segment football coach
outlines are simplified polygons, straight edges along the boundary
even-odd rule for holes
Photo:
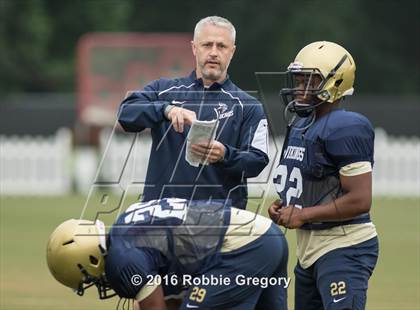
[[[268,163],[268,134],[267,121],[261,103],[243,91],[233,83],[227,73],[228,67],[236,49],[235,42],[236,32],[234,26],[226,18],[211,16],[200,20],[195,27],[193,40],[191,44],[196,66],[189,76],[172,79],[158,79],[145,86],[143,90],[134,92],[121,103],[118,118],[120,124],[126,132],[139,132],[147,128],[151,129],[152,145],[146,178],[143,201],[174,197],[192,200],[215,199],[229,199],[231,204],[238,208],[245,209],[247,201],[247,178],[257,177]],[[195,168],[185,160],[187,137],[191,123],[195,120],[219,120],[215,139],[208,143],[192,144],[192,152],[209,163]]]

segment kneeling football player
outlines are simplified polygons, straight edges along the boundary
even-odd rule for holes
[[[165,299],[182,297],[180,309],[287,309],[287,268],[288,250],[286,241],[280,229],[268,219],[245,210],[240,210],[216,201],[189,201],[182,199],[162,199],[132,205],[121,215],[106,235],[104,225],[101,221],[69,220],[57,227],[50,237],[47,249],[47,260],[50,271],[59,282],[75,290],[81,295],[87,287],[96,286],[101,299],[117,295],[122,298],[134,299],[136,307],[142,309],[166,309]]]

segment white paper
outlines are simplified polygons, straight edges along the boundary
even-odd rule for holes
[[[204,165],[208,165],[207,161],[201,157],[194,154],[191,149],[191,144],[204,143],[208,144],[215,139],[218,124],[218,120],[216,119],[211,121],[203,121],[195,120],[192,124],[187,137],[186,157],[186,161],[192,166],[197,167],[201,164]]]

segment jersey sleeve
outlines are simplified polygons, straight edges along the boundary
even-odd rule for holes
[[[153,277],[157,275],[157,268],[155,268],[153,258],[148,251],[136,248],[131,248],[124,251],[117,251],[120,253],[113,252],[111,249],[106,261],[106,276],[112,288],[120,297],[134,299],[140,296],[144,298],[148,296],[148,295],[140,294],[141,291],[147,291],[147,282]],[[148,293],[150,294],[153,290]]]
[[[336,166],[340,169],[352,163],[365,162],[370,162],[373,166],[374,142],[374,132],[372,126],[368,123],[362,123],[357,123],[349,126],[339,127],[332,130],[330,135],[327,138],[325,142],[325,148],[328,155]]]
[[[372,166],[371,162],[367,161],[361,161],[363,162],[358,162],[350,164],[347,165],[342,167],[339,171],[341,175],[346,176],[354,176],[366,173],[372,171]]]
[[[139,132],[146,128],[153,128],[158,124],[165,120],[164,113],[165,108],[169,105],[169,102],[159,100],[158,96],[159,88],[159,82],[156,80],[145,86],[143,90],[135,92],[130,95],[125,99],[123,101],[120,106],[118,116],[118,121],[125,131],[132,132]]]
[[[267,120],[261,105],[255,100],[255,104],[244,107],[245,111],[240,133],[240,144],[238,147],[225,144],[225,157],[220,163],[226,171],[238,175],[242,175],[247,178],[258,176],[268,163],[269,162],[268,153],[268,127]]]

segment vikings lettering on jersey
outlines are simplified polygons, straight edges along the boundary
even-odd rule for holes
[[[305,148],[304,147],[300,147],[288,146],[284,153],[283,157],[287,159],[295,159],[293,160],[303,161],[304,156],[305,152]]]

